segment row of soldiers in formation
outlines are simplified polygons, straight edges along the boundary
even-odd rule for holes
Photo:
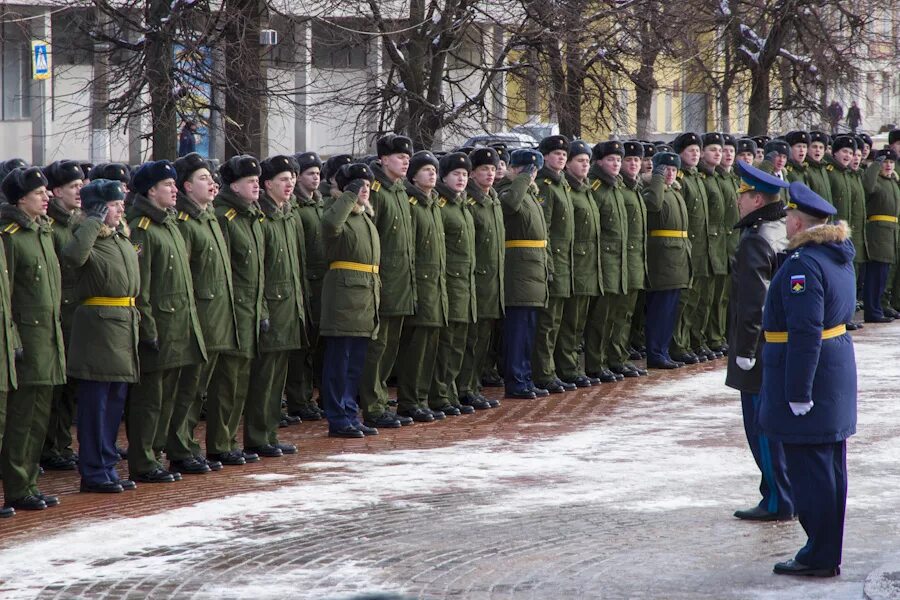
[[[323,163],[313,152],[265,159],[237,155],[217,169],[197,155],[130,168],[119,163],[97,165],[87,173],[77,161],[58,161],[43,169],[5,162],[0,215],[4,270],[0,283],[0,385],[9,403],[0,460],[7,517],[15,508],[37,510],[59,503],[36,487],[40,465],[80,471],[82,491],[120,492],[142,482],[162,482],[297,451],[276,438],[284,395],[291,419],[328,419],[331,437],[361,437],[415,422],[428,422],[499,405],[482,394],[482,376],[500,364],[507,397],[528,399],[647,374],[632,362],[645,354],[649,368],[669,369],[721,357],[726,351],[727,272],[736,243],[738,176],[731,171],[735,160],[758,161],[778,177],[810,177],[823,160],[830,193],[819,193],[845,210],[849,221],[866,214],[869,185],[858,169],[872,146],[869,138],[792,132],[783,139],[738,139],[723,133],[681,134],[671,144],[612,140],[594,145],[550,135],[536,149],[474,148],[442,154],[414,150],[408,137],[389,135],[377,140],[377,155],[361,162],[340,154]],[[118,477],[115,439],[125,411],[129,479]],[[207,425],[205,454],[193,433],[205,401]],[[72,452],[69,432],[77,405],[80,457]],[[894,197],[893,220],[875,220],[893,231],[893,257],[900,204]],[[397,411],[390,408],[387,381],[397,376]],[[816,156],[818,141],[832,152]],[[236,439],[243,416],[243,445]],[[317,385],[322,408],[312,399]]]

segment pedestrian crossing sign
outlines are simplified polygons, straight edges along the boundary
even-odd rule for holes
[[[49,43],[39,40],[32,40],[32,55],[33,79],[40,80],[49,79],[51,75],[51,66],[49,52]]]

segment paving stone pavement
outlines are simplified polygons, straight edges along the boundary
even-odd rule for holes
[[[349,598],[368,591],[393,591],[410,598],[479,600],[664,598],[683,599],[862,598],[865,578],[897,550],[900,403],[896,402],[900,381],[900,324],[868,327],[855,337],[860,378],[860,427],[849,446],[850,491],[842,576],[829,580],[800,580],[772,575],[772,563],[792,556],[805,539],[798,523],[756,524],[737,521],[730,514],[757,501],[758,475],[743,437],[737,393],[724,386],[724,361],[534,401],[504,401],[501,408],[434,424],[410,426],[359,441],[328,439],[323,423],[307,423],[280,430],[283,440],[299,444],[299,454],[160,486],[141,485],[137,491],[109,497],[77,493],[77,474],[49,473],[41,479],[42,492],[62,494],[60,507],[0,521],[0,598]]]

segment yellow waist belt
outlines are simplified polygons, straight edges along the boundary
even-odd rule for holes
[[[872,222],[879,222],[877,221],[885,222],[898,223],[898,217],[889,215],[872,215],[867,218],[867,221]]]
[[[649,233],[650,237],[658,237],[681,238],[688,238],[688,232],[679,230],[651,230]]]
[[[766,331],[764,333],[766,343],[788,343],[788,332]],[[845,323],[831,328],[823,330],[821,337],[824,340],[830,339],[841,336],[847,332]]]
[[[131,307],[135,306],[135,298],[131,297],[88,297],[81,304],[88,306],[100,306],[123,307]]]
[[[507,240],[505,243],[505,248],[544,248],[548,245],[546,240]]]
[[[347,261],[336,261],[329,264],[329,269],[336,269],[349,270],[370,273],[379,273],[379,265],[366,264]]]

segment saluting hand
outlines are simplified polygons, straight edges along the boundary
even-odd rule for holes
[[[104,224],[109,211],[108,206],[104,203],[98,203],[93,205],[85,211],[87,218],[94,219]]]

